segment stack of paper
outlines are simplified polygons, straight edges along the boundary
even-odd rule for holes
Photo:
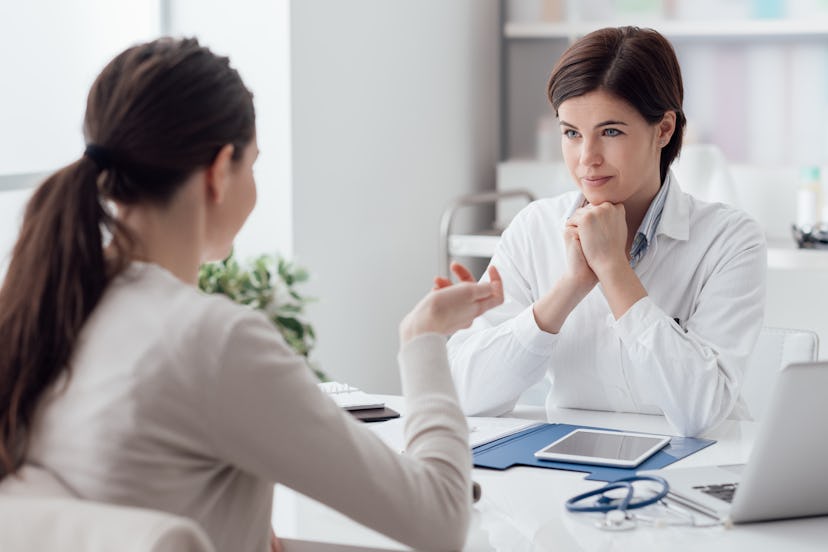
[[[503,417],[468,417],[470,447],[473,448],[491,442],[495,441],[501,438],[524,430],[542,423],[535,420]]]
[[[496,440],[502,437],[516,433],[540,424],[537,420],[513,418],[481,417],[466,417],[469,428],[469,443],[472,450],[476,447]],[[401,418],[377,424],[371,428],[384,442],[397,452],[401,452],[405,449],[404,426],[405,420]]]

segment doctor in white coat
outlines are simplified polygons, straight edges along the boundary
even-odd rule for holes
[[[702,202],[683,192],[668,167],[679,153],[686,120],[682,110],[683,89],[679,65],[670,43],[656,31],[626,27],[597,30],[572,45],[555,65],[547,93],[561,125],[563,158],[579,191],[534,202],[520,212],[505,231],[492,260],[503,276],[506,301],[449,340],[451,371],[466,415],[497,415],[512,409],[522,392],[546,376],[551,384],[546,406],[663,414],[679,435],[699,435],[729,416],[745,413],[739,394],[747,359],[762,326],[765,292],[766,246],[761,227],[744,213],[722,204]],[[459,269],[454,272],[465,281],[472,276]]]

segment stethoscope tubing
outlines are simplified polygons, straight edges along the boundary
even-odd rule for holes
[[[664,478],[657,476],[641,475],[624,478],[608,483],[604,486],[575,496],[566,501],[565,506],[568,511],[575,513],[605,513],[615,510],[624,512],[648,506],[657,503],[666,497],[669,491],[669,484]],[[633,482],[650,481],[660,484],[661,488],[654,496],[638,501],[633,502],[634,491]],[[586,499],[597,496],[603,497],[605,493],[617,489],[626,489],[626,494],[618,505],[608,502],[599,502],[589,506],[578,504]]]

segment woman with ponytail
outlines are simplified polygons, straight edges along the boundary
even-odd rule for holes
[[[196,289],[199,264],[227,256],[236,235],[256,202],[253,164],[258,154],[252,96],[226,58],[216,56],[193,39],[163,39],[126,49],[106,66],[91,88],[84,122],[85,150],[78,160],[48,178],[31,197],[0,295],[0,487],[25,487],[27,469],[46,474],[66,492],[85,499],[162,510],[192,518],[204,528],[218,550],[267,551],[270,540],[270,513],[274,483],[288,485],[399,541],[418,548],[461,548],[470,516],[471,485],[467,429],[449,373],[444,336],[469,325],[476,316],[502,301],[502,285],[494,269],[489,283],[438,284],[400,323],[400,369],[407,402],[407,455],[396,454],[320,392],[305,365],[263,315],[218,296],[206,296]]]

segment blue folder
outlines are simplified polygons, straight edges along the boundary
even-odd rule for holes
[[[637,471],[659,469],[715,443],[714,440],[697,438],[675,437],[662,449],[635,468],[621,468],[543,460],[536,458],[534,453],[574,430],[582,428],[616,431],[621,430],[567,424],[545,423],[479,446],[473,449],[473,458],[475,467],[503,470],[516,465],[568,470],[573,471],[588,472],[586,480],[613,481],[634,475]]]

